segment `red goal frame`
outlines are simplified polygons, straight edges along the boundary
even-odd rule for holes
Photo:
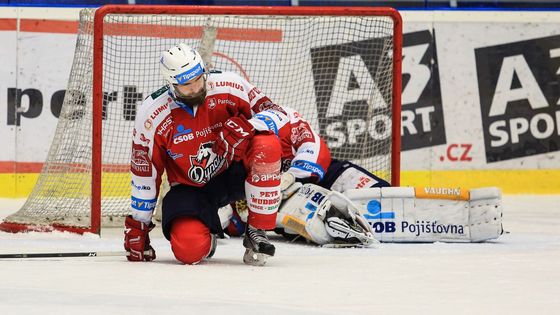
[[[94,20],[94,44],[93,75],[95,79],[93,83],[93,116],[92,171],[91,226],[88,232],[99,233],[101,218],[101,183],[102,155],[101,148],[102,142],[103,66],[103,39],[104,33],[103,22],[106,15],[115,13],[126,14],[210,14],[233,15],[281,15],[336,16],[350,15],[355,16],[389,16],[394,22],[393,33],[393,74],[392,109],[393,121],[392,128],[391,185],[396,186],[400,185],[400,165],[401,77],[402,45],[402,19],[398,11],[392,8],[384,7],[285,7],[259,6],[195,6],[121,5],[107,5],[96,10]]]
[[[391,174],[391,185],[396,186],[400,185],[401,105],[401,95],[402,29],[402,18],[396,9],[385,7],[283,7],[261,6],[183,6],[173,5],[169,6],[151,5],[105,5],[95,11],[93,27],[93,91],[92,150],[91,199],[91,224],[89,228],[72,227],[55,224],[48,226],[36,226],[28,224],[10,223],[6,222],[0,223],[0,230],[18,232],[31,230],[40,231],[59,230],[80,233],[90,232],[100,234],[101,223],[102,147],[103,88],[103,64],[104,34],[111,31],[104,28],[104,17],[110,14],[157,14],[192,15],[201,14],[255,16],[265,16],[269,15],[284,16],[382,16],[391,18],[393,22],[393,58],[392,123]]]

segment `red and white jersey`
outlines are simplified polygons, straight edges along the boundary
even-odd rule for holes
[[[204,186],[209,180],[226,169],[225,159],[215,154],[211,148],[224,122],[231,117],[243,115],[259,131],[271,131],[278,134],[278,128],[288,123],[286,112],[281,107],[276,105],[256,87],[235,73],[209,73],[206,83],[207,95],[204,103],[194,108],[182,106],[174,101],[167,87],[163,87],[146,98],[137,111],[133,136],[131,163],[132,182],[131,197],[131,205],[135,219],[145,222],[149,221],[156,204],[162,174],[165,168],[170,185],[178,183],[198,187]],[[264,116],[255,117],[255,114],[266,111]]]
[[[282,171],[289,171],[294,174],[296,178],[305,178],[314,177],[316,181],[321,180],[325,174],[331,162],[331,154],[325,142],[319,135],[297,111],[288,107],[283,107],[289,119],[289,123],[281,127],[278,134],[281,139],[283,152],[282,157]]]

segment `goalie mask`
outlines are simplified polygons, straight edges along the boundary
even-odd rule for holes
[[[204,102],[206,95],[206,73],[204,63],[200,55],[197,51],[183,43],[181,43],[168,50],[163,52],[160,59],[160,69],[161,73],[169,85],[171,93],[174,99],[179,106],[188,106],[192,107],[200,105]]]

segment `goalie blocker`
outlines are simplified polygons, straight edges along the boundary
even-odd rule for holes
[[[494,187],[465,190],[458,188],[427,188],[393,187],[356,189],[348,190],[343,195],[312,184],[305,184],[290,198],[283,202],[277,218],[277,225],[283,227],[287,232],[300,235],[320,245],[332,243],[351,243],[367,246],[374,244],[376,240],[384,242],[479,242],[498,238],[502,233],[502,218],[501,193],[499,189]]]

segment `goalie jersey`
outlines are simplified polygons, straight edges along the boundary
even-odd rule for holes
[[[325,144],[296,111],[276,105],[256,87],[236,74],[225,72],[211,72],[206,81],[207,95],[203,104],[193,108],[176,103],[167,86],[161,88],[147,97],[138,109],[134,127],[131,160],[132,187],[131,192],[131,206],[134,217],[138,220],[146,222],[150,221],[158,197],[162,174],[165,168],[170,185],[180,184],[198,187],[204,186],[210,179],[224,171],[227,167],[226,160],[212,152],[212,146],[225,121],[231,117],[242,115],[247,118],[257,131],[274,133],[281,139],[283,166],[303,177],[315,176],[321,179],[330,162],[330,154]]]

